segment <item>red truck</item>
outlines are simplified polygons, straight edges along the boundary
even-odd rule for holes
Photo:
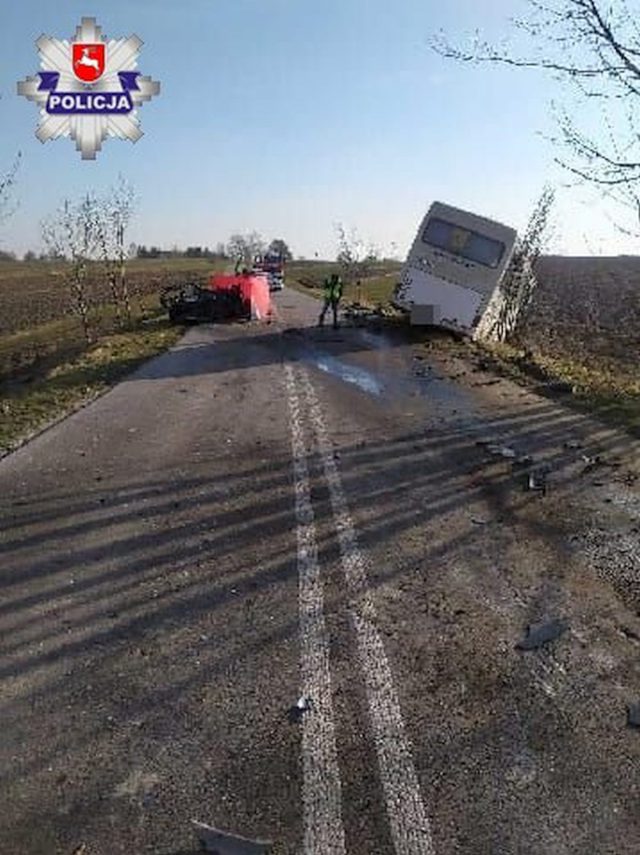
[[[269,252],[264,253],[266,254],[255,256],[253,266],[253,272],[257,274],[265,274],[268,278],[270,291],[278,291],[284,289],[284,260],[280,254]]]

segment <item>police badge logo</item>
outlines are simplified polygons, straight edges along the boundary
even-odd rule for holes
[[[135,142],[143,135],[138,114],[139,106],[160,93],[160,83],[136,71],[142,41],[136,36],[108,41],[94,18],[84,17],[71,42],[42,35],[36,42],[40,55],[42,71],[18,83],[18,93],[40,105],[41,120],[35,135],[42,143],[61,137],[71,137],[84,160],[94,160],[105,139],[112,137]]]

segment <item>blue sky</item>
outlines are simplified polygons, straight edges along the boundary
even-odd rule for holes
[[[435,198],[522,227],[545,181],[566,185],[569,177],[553,164],[555,149],[543,136],[553,131],[548,102],[559,93],[550,80],[533,73],[458,65],[444,61],[429,49],[428,36],[442,29],[463,39],[479,28],[491,39],[509,33],[509,18],[525,8],[520,0],[321,0],[152,0],[48,3],[23,0],[2,6],[0,30],[0,168],[10,164],[18,148],[23,154],[17,189],[18,211],[0,230],[1,247],[20,251],[40,247],[39,222],[65,198],[107,188],[121,173],[134,183],[140,200],[131,240],[162,245],[214,245],[236,231],[259,230],[266,238],[285,237],[297,256],[335,255],[335,222],[341,222],[387,252],[394,243],[403,256],[429,203]],[[140,110],[145,136],[136,144],[108,139],[96,162],[83,162],[68,139],[42,144],[36,140],[37,107],[16,95],[16,81],[39,70],[34,40],[42,33],[69,39],[83,14],[95,16],[109,38],[135,33],[145,41],[139,70],[161,81],[162,95]],[[576,254],[635,252],[635,241],[618,235],[602,201],[590,190],[560,186],[553,249]]]

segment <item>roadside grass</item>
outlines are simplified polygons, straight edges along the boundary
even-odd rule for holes
[[[182,328],[170,326],[165,318],[157,316],[141,320],[129,330],[103,336],[81,355],[69,361],[59,363],[48,370],[23,380],[11,380],[0,385],[0,454],[8,452],[49,423],[92,400],[145,361],[173,345],[181,335]]]
[[[479,354],[483,354],[493,360],[499,372],[525,385],[544,384],[540,387],[543,392],[545,383],[550,383],[550,393],[556,396],[554,383],[565,387],[562,400],[570,405],[597,414],[609,423],[623,428],[635,435],[640,435],[640,368],[624,364],[618,360],[601,357],[586,360],[578,356],[558,356],[531,352],[508,344],[476,343],[474,347]]]

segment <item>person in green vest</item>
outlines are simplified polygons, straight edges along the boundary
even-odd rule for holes
[[[325,279],[324,284],[324,301],[322,310],[319,317],[318,325],[323,326],[326,313],[330,307],[333,314],[333,328],[338,329],[338,308],[343,292],[343,284],[341,279],[338,274],[334,273]]]

